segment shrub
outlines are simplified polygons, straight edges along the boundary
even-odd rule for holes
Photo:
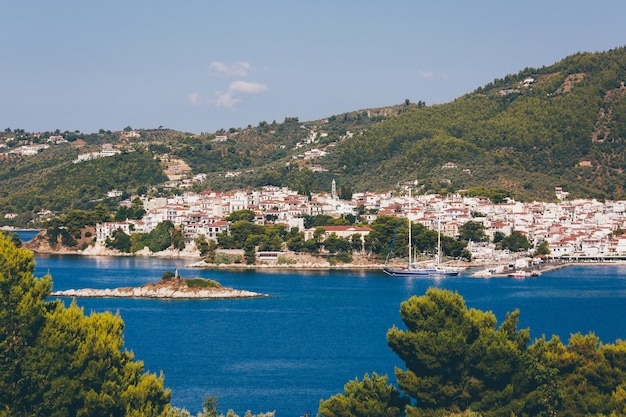
[[[349,253],[345,252],[339,252],[335,257],[336,261],[342,263],[348,263],[352,262],[352,257]]]
[[[161,280],[167,280],[171,279],[175,277],[175,275],[174,273],[170,271],[165,271],[167,272],[164,272],[161,278]]]
[[[214,280],[195,277],[197,278],[188,279],[185,281],[188,287],[193,288],[222,288],[222,285],[218,282]]]
[[[293,265],[297,263],[297,260],[294,259],[286,256],[282,256],[282,255],[278,257],[277,262],[278,265]]]
[[[228,264],[239,263],[242,261],[241,260],[239,256],[231,255],[233,256],[223,253],[215,253],[215,256],[207,263],[220,264]]]

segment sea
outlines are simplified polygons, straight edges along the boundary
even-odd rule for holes
[[[277,417],[314,415],[321,401],[341,392],[348,381],[375,373],[389,376],[389,383],[395,383],[394,368],[404,368],[403,362],[387,347],[386,334],[391,327],[404,327],[399,315],[400,304],[411,297],[423,295],[429,287],[449,289],[462,295],[468,307],[494,312],[500,324],[508,311],[520,310],[520,328],[530,328],[532,339],[557,336],[566,343],[572,333],[594,333],[606,344],[626,337],[626,266],[572,266],[546,273],[536,278],[472,278],[469,271],[459,277],[438,279],[390,277],[379,271],[243,271],[188,268],[189,260],[136,257],[97,257],[36,255],[36,276],[52,275],[54,290],[135,286],[158,280],[164,272],[178,270],[181,276],[212,278],[226,286],[268,294],[267,298],[219,300],[93,299],[76,299],[87,313],[109,311],[120,315],[125,323],[124,337],[126,349],[133,351],[137,360],[143,361],[147,370],[164,376],[165,386],[172,390],[172,405],[198,413],[206,396],[217,396],[220,414],[231,409],[242,416],[248,409],[253,413],[276,411]],[[67,305],[73,300],[61,298]]]

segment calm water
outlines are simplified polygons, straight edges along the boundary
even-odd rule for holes
[[[438,281],[420,278],[391,278],[379,272],[243,272],[185,269],[185,261],[137,258],[41,257],[37,258],[37,276],[51,272],[55,289],[133,286],[158,279],[164,271],[178,269],[183,277],[199,276],[216,279],[225,286],[272,294],[271,298],[242,300],[184,301],[121,299],[78,299],[86,311],[119,311],[125,323],[125,344],[153,372],[163,371],[166,385],[172,389],[174,405],[198,412],[206,395],[217,395],[221,413],[233,408],[240,416],[247,410],[258,412],[277,410],[277,416],[298,416],[316,411],[320,400],[340,392],[347,381],[368,373],[388,374],[393,382],[394,367],[403,365],[386,344],[385,334],[392,325],[403,326],[398,314],[400,303],[413,295],[422,295],[429,286],[436,286],[457,291],[464,297],[468,306],[493,311],[501,322],[506,312],[519,308],[521,312],[521,327],[531,327],[532,338],[556,334],[566,341],[573,332],[595,332],[605,343],[626,338],[626,267],[570,267],[532,279],[478,279],[462,277]]]

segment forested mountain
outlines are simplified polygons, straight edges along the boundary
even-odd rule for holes
[[[516,75],[508,75],[450,103],[412,110],[375,126],[363,135],[342,143],[336,167],[344,167],[344,180],[353,183],[355,189],[388,187],[398,180],[417,178],[428,189],[436,190],[440,188],[451,190],[480,186],[505,188],[519,198],[551,198],[555,186],[562,186],[574,195],[616,199],[625,197],[626,178],[621,174],[625,164],[626,114],[626,50],[622,48],[602,53],[579,53],[551,66],[538,69],[527,68]],[[448,161],[456,164],[457,168],[442,168]]]
[[[377,191],[393,189],[399,181],[419,180],[423,192],[479,191],[500,188],[518,200],[553,200],[555,187],[563,187],[571,196],[616,199],[626,198],[625,158],[626,116],[626,47],[599,53],[578,53],[552,65],[540,68],[528,68],[490,83],[449,103],[429,106],[422,102],[412,103],[408,99],[400,105],[355,111],[315,121],[299,121],[297,117],[287,117],[282,123],[262,121],[256,126],[224,129],[213,133],[193,134],[160,128],[131,130],[129,126],[122,132],[99,131],[99,133],[57,132],[70,142],[40,150],[33,156],[10,154],[19,144],[43,143],[48,134],[29,134],[20,129],[6,129],[0,136],[0,185],[0,212],[33,213],[43,209],[62,211],[72,208],[88,208],[98,203],[113,188],[129,193],[140,191],[172,192],[160,186],[167,180],[162,172],[171,160],[184,161],[190,168],[186,175],[205,173],[208,179],[192,188],[218,190],[269,185],[288,186],[302,193],[329,191],[332,179],[354,191]],[[70,162],[82,151],[98,149],[105,144],[139,150],[75,165]]]

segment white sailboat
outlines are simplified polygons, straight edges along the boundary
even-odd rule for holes
[[[461,270],[454,268],[448,268],[440,265],[441,259],[441,240],[440,223],[438,219],[438,229],[437,254],[433,265],[427,267],[414,265],[412,259],[412,244],[411,221],[407,215],[408,223],[408,249],[409,253],[408,258],[408,264],[406,267],[396,268],[385,265],[383,271],[390,276],[409,277],[439,277],[458,276]],[[411,191],[409,188],[409,214],[411,211]]]

